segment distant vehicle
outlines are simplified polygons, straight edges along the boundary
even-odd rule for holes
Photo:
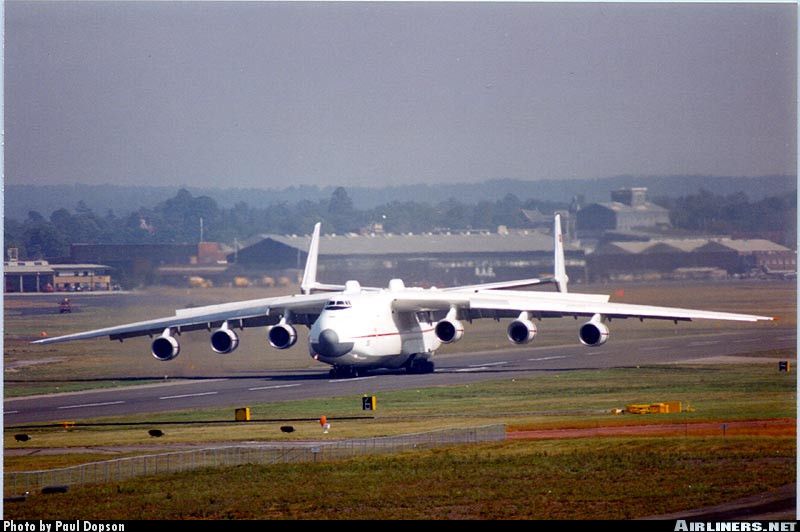
[[[63,298],[59,303],[59,312],[60,314],[67,313],[71,313],[72,310],[71,305],[69,298]]]
[[[251,286],[251,282],[250,281],[247,277],[241,276],[236,276],[234,279],[233,283],[234,287],[241,288],[246,288]]]
[[[783,279],[788,280],[797,278],[797,272],[794,270],[772,270],[767,265],[763,265],[761,270],[761,274],[766,278],[775,279]]]
[[[705,319],[751,322],[774,319],[763,316],[609,302],[608,295],[568,293],[560,219],[557,214],[554,221],[554,274],[551,278],[505,281],[447,288],[407,288],[400,279],[390,280],[388,288],[363,287],[356,281],[348,281],[344,286],[323,284],[316,281],[320,224],[315,225],[299,294],[177,310],[173,316],[39,340],[34,344],[46,344],[106,336],[113,340],[142,336],[156,336],[151,345],[152,356],[161,361],[173,360],[180,352],[178,336],[191,331],[209,330],[211,349],[220,354],[232,353],[239,345],[238,328],[267,326],[267,340],[274,349],[288,349],[295,344],[298,336],[295,325],[309,326],[308,345],[311,358],[332,366],[331,377],[353,377],[375,368],[405,369],[410,373],[432,373],[434,353],[441,345],[458,341],[464,334],[463,320],[511,318],[505,334],[512,344],[528,344],[538,332],[534,321],[560,317],[589,318],[579,327],[578,340],[585,346],[601,346],[609,339],[609,320],[629,318],[686,321]],[[509,289],[553,282],[559,292],[525,291]]]
[[[200,276],[191,276],[188,281],[190,287],[195,288],[209,288],[213,286],[212,282]]]

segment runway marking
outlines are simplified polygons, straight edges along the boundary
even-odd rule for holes
[[[779,337],[775,339],[779,341],[790,340],[796,340],[796,337],[792,336],[782,336],[784,337]]]
[[[58,407],[58,409],[69,409],[90,407],[103,406],[114,405],[118,404],[122,404],[126,401],[119,400],[121,401],[102,402],[96,403],[91,403],[74,405],[62,406]]]
[[[642,348],[641,351],[658,351],[672,349],[669,347],[651,347],[647,348]]]
[[[687,345],[690,346],[703,346],[719,344],[721,342],[719,341],[704,341],[702,342],[691,342]]]
[[[468,366],[470,367],[486,367],[503,365],[509,363],[506,361],[499,361],[501,362],[496,362],[480,364],[474,364]]]
[[[349,378],[330,380],[327,382],[332,383],[351,382],[376,378],[377,376],[373,375],[373,376],[360,377],[354,378]]]
[[[259,387],[250,388],[247,390],[252,391],[271,389],[276,389],[294,387],[299,386],[302,384],[298,383],[296,384],[292,384],[278,385]]]
[[[5,411],[4,414],[16,414],[20,412],[18,411],[13,410],[11,411]]]
[[[481,367],[470,367],[466,368],[456,369],[455,372],[467,372],[482,371],[490,369],[484,366],[479,366]]]
[[[567,358],[569,357],[565,355],[563,356],[551,356],[547,357],[535,358],[528,359],[528,361],[543,361],[561,359]]]
[[[186,394],[170,396],[159,397],[160,400],[173,399],[183,398],[190,397],[194,397],[210,395],[218,394],[218,391],[209,391],[211,392],[206,392],[191,394]]]

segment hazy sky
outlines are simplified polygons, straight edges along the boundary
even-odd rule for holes
[[[70,183],[185,184],[199,186],[287,186],[293,184],[335,184],[356,185],[472,181],[506,177],[524,179],[683,174],[735,175],[794,174],[796,166],[796,5],[698,4],[395,3],[25,2],[10,0],[5,3],[5,170],[7,183]]]

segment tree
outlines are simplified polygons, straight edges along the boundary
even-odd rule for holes
[[[352,213],[354,209],[352,200],[351,199],[343,187],[337,187],[332,194],[328,209],[329,214],[334,215],[348,215]]]

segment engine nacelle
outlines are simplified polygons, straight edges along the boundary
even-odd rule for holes
[[[439,321],[435,327],[435,333],[439,340],[444,343],[453,343],[463,338],[464,328],[461,322],[457,320],[444,319],[444,320]]]
[[[151,350],[152,354],[157,360],[164,361],[168,361],[177,357],[180,352],[180,345],[176,338],[169,335],[162,335],[155,339],[151,345]]]
[[[287,349],[293,346],[297,340],[297,333],[295,328],[289,324],[285,323],[280,323],[269,328],[268,335],[268,339],[271,346],[277,349]]]
[[[515,344],[526,344],[533,340],[537,332],[537,329],[535,324],[529,320],[519,319],[510,323],[507,329],[507,336],[510,341]]]
[[[233,352],[238,347],[239,341],[238,335],[234,331],[227,328],[221,328],[212,333],[210,339],[211,347],[214,352],[221,354],[227,354]]]
[[[609,336],[609,330],[605,324],[599,322],[591,321],[582,326],[579,331],[579,339],[582,344],[588,346],[597,346],[605,344]]]

